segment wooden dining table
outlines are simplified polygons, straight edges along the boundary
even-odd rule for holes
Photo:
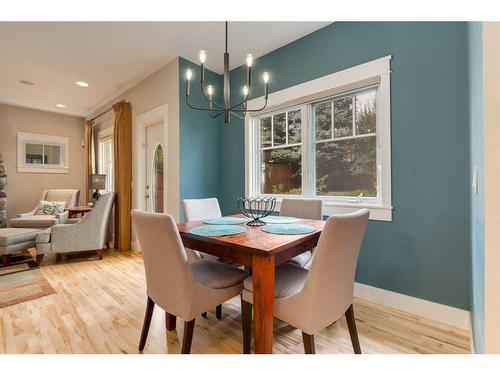
[[[309,234],[291,235],[272,234],[262,231],[260,227],[246,226],[247,231],[237,235],[214,237],[206,237],[188,233],[192,228],[203,225],[202,221],[195,221],[178,224],[179,232],[185,247],[236,262],[252,270],[253,292],[254,345],[255,353],[261,354],[272,353],[273,341],[273,315],[274,295],[275,267],[286,262],[294,257],[315,247],[317,243],[325,222],[320,220],[308,220],[304,219],[298,223],[312,226],[317,229]],[[232,215],[238,217],[244,217],[241,215]]]

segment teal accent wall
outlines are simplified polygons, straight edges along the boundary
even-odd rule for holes
[[[468,24],[469,70],[469,113],[470,135],[470,176],[473,176],[474,167],[477,167],[479,173],[478,194],[471,190],[470,200],[471,204],[471,251],[472,269],[471,308],[475,351],[483,354],[484,336],[484,205],[483,182],[483,109],[482,56],[482,25],[479,21]]]
[[[206,105],[202,99],[199,87],[199,66],[179,57],[179,113],[180,135],[180,199],[193,198],[219,197],[221,179],[220,174],[220,154],[221,140],[220,136],[222,125],[220,118],[212,119],[206,112],[193,110],[188,107],[185,101],[185,71],[190,67],[193,73],[190,102],[200,106]],[[220,96],[222,84],[222,77],[216,73],[206,70],[206,84],[212,84],[220,90],[215,92],[216,99],[220,101]],[[181,222],[183,219],[183,212],[181,203]]]
[[[254,78],[259,80],[264,69],[271,73],[270,90],[275,91],[391,54],[391,70],[392,170],[393,222],[370,221],[361,252],[356,280],[365,284],[464,309],[470,308],[471,273],[470,168],[469,141],[470,135],[469,120],[468,29],[467,23],[394,22],[337,22],[255,60]],[[222,124],[218,142],[220,147],[220,201],[224,214],[236,212],[235,198],[244,195],[244,122],[234,117],[230,124]],[[231,72],[232,92],[240,92],[245,70],[241,67]],[[260,83],[252,91],[255,96],[260,96],[263,89]]]

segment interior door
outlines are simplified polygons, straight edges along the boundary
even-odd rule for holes
[[[165,140],[163,124],[159,123],[146,127],[146,164],[145,168],[146,174],[146,187],[145,191],[146,207],[149,212],[165,212],[166,210],[164,198],[165,187],[164,183],[166,174],[165,165],[166,167],[165,156]]]

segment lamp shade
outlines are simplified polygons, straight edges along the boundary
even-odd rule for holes
[[[104,174],[93,174],[89,176],[89,185],[90,189],[98,190],[102,190],[105,189],[106,175]]]

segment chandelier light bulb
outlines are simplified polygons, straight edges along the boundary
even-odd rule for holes
[[[246,96],[248,95],[249,91],[249,90],[248,86],[244,85],[246,86],[243,86],[243,95]]]
[[[186,72],[186,76],[187,80],[191,80],[192,76],[192,71],[191,69],[187,69]]]
[[[199,58],[201,63],[204,64],[206,61],[206,52],[203,50],[201,50],[199,54]]]
[[[268,72],[264,72],[263,75],[263,79],[266,84],[267,84],[269,80],[269,76]]]
[[[214,91],[214,90],[212,85],[208,85],[207,90],[209,96],[212,96]]]
[[[253,58],[252,54],[247,54],[246,57],[246,62],[248,67],[251,67],[253,62]]]

